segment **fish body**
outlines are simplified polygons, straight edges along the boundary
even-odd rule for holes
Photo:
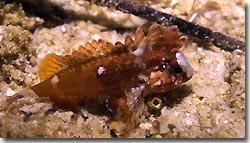
[[[61,106],[73,107],[91,104],[98,102],[102,102],[107,111],[112,113],[121,112],[121,118],[127,122],[131,122],[134,110],[139,103],[134,105],[132,109],[129,104],[127,93],[137,87],[142,91],[142,95],[135,98],[143,98],[146,94],[162,92],[167,92],[173,89],[177,86],[189,80],[193,74],[193,70],[186,60],[183,54],[178,50],[185,44],[187,37],[179,35],[177,27],[173,27],[163,28],[156,24],[154,24],[149,28],[147,37],[141,28],[137,28],[134,41],[130,36],[126,36],[125,43],[117,42],[114,44],[101,40],[95,41],[85,44],[85,46],[80,46],[79,50],[74,52],[70,55],[60,56],[53,54],[48,54],[40,64],[38,74],[41,82],[31,87],[32,90],[39,96],[45,96],[49,97],[57,104]]]

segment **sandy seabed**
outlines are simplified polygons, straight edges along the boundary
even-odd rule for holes
[[[63,7],[66,10],[71,10],[88,18],[84,20],[73,20],[69,22],[50,27],[44,26],[45,20],[39,17],[31,16],[22,9],[22,5],[16,4],[5,4],[0,1],[0,64],[1,68],[0,75],[0,137],[9,138],[106,138],[119,136],[119,124],[111,122],[107,116],[100,116],[90,113],[84,108],[80,108],[75,111],[60,109],[55,106],[53,102],[45,98],[40,98],[28,92],[24,97],[9,105],[6,101],[8,97],[28,86],[33,85],[39,82],[37,74],[37,67],[43,58],[48,53],[55,53],[61,55],[68,54],[77,49],[80,45],[92,40],[101,38],[112,43],[119,41],[124,41],[126,34],[131,34],[135,33],[129,29],[144,25],[147,21],[131,15],[89,4],[88,2],[77,0],[48,0],[56,5]],[[182,50],[194,70],[194,76],[188,82],[171,92],[146,98],[143,114],[138,119],[138,125],[127,136],[131,138],[143,138],[147,137],[158,138],[245,138],[245,53],[238,50],[231,52],[224,51],[210,44],[205,44],[190,37],[188,42]],[[225,1],[207,0],[176,0],[172,1],[168,0],[159,0],[155,1],[148,1],[147,4],[154,8],[180,17],[188,20],[195,14],[194,22],[241,40],[245,41],[245,4],[243,0],[229,0]],[[155,96],[161,103],[161,108],[152,110],[150,105]],[[124,32],[119,32],[118,28],[128,30]],[[96,19],[100,19],[99,23]]]

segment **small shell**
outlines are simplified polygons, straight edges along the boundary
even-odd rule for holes
[[[151,109],[157,110],[160,110],[161,109],[163,104],[162,105],[162,100],[160,98],[156,97],[154,97],[150,102],[149,100],[148,104]]]

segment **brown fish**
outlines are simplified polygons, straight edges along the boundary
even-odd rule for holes
[[[143,91],[142,95],[135,98],[142,98],[146,95],[152,93],[167,92],[173,89],[177,86],[189,80],[193,74],[193,70],[186,60],[184,56],[179,50],[187,41],[187,37],[183,36],[179,36],[179,32],[176,26],[164,28],[156,24],[154,24],[149,27],[147,37],[141,28],[137,28],[134,41],[130,36],[126,36],[125,43],[117,42],[114,44],[101,40],[94,40],[90,43],[86,43],[85,46],[80,46],[79,51],[74,51],[71,55],[61,56],[53,54],[49,54],[44,58],[39,67],[38,74],[40,79],[40,83],[30,87],[37,95],[43,97],[43,96],[50,97],[57,105],[68,107],[73,107],[95,103],[104,98],[106,110],[112,113],[116,113],[119,111],[121,115],[121,119],[127,122],[131,122],[133,114],[133,112],[136,112],[136,107],[130,107],[127,94],[131,89]]]

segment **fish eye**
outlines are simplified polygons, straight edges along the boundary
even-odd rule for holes
[[[178,74],[183,72],[183,71],[182,67],[179,66],[174,68],[174,73]]]
[[[162,64],[158,66],[158,70],[163,71],[167,68],[168,64],[167,66],[167,63],[162,63]]]

